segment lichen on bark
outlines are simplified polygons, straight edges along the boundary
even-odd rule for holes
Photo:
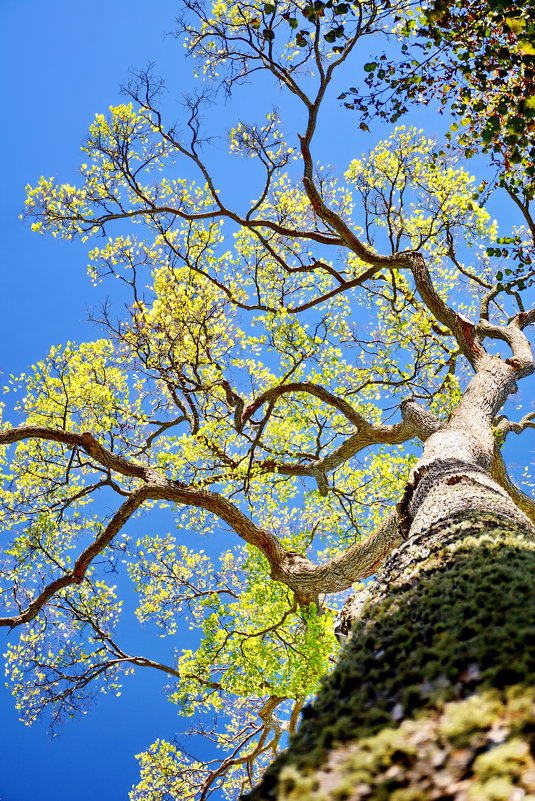
[[[415,801],[437,799],[441,801],[510,801],[535,799],[535,738],[533,682],[535,671],[534,594],[535,542],[531,531],[515,521],[491,512],[459,516],[436,522],[427,531],[412,537],[390,557],[368,593],[352,635],[334,672],[326,678],[314,703],[305,708],[303,721],[290,746],[268,770],[262,783],[249,797],[251,801]]]

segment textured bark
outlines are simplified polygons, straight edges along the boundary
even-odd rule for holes
[[[517,371],[510,364],[494,356],[486,355],[479,361],[478,370],[449,422],[427,439],[422,456],[410,478],[402,511],[409,519],[407,529],[411,535],[423,531],[438,520],[454,514],[478,510],[496,513],[530,526],[527,516],[516,505],[506,490],[495,481],[490,472],[494,459],[495,443],[492,424],[508,395],[515,391]]]
[[[534,595],[535,541],[530,530],[508,517],[488,513],[460,514],[436,523],[412,537],[388,558],[377,580],[353,611],[360,616],[334,673],[327,678],[314,704],[304,709],[304,719],[289,748],[267,772],[261,785],[250,796],[251,801],[414,801],[520,801],[535,798],[535,741],[533,680],[535,676]]]
[[[479,345],[475,357],[476,373],[450,420],[438,427],[426,418],[423,455],[412,472],[397,510],[400,530],[407,540],[388,556],[375,582],[345,605],[339,630],[346,635],[354,622],[352,635],[333,674],[327,678],[315,702],[302,710],[304,719],[290,746],[267,771],[260,786],[249,795],[250,801],[518,801],[535,799],[535,690],[535,610],[533,584],[535,565],[535,527],[491,473],[500,478],[492,424],[507,396],[516,390],[516,379],[533,371],[532,356],[519,329],[510,336],[515,358],[506,361],[485,353]]]

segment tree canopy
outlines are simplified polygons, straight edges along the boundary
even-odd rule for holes
[[[163,673],[169,699],[182,714],[197,716],[197,730],[219,747],[213,761],[201,760],[165,733],[140,756],[141,778],[130,799],[204,799],[221,788],[230,798],[252,786],[296,725],[300,714],[337,657],[336,614],[348,591],[367,578],[406,535],[404,491],[422,442],[456,407],[488,340],[514,346],[519,332],[535,319],[529,300],[533,277],[532,169],[515,155],[531,135],[534,110],[526,97],[500,111],[502,61],[488,62],[494,36],[514,39],[512,78],[523,91],[531,80],[531,16],[492,6],[504,29],[489,31],[478,10],[468,28],[464,6],[421,8],[405,1],[200,3],[186,0],[178,32],[201,74],[221,89],[185,100],[181,121],[167,120],[160,101],[165,87],[152,68],[137,72],[125,88],[125,102],[96,115],[82,149],[84,161],[75,185],[44,177],[28,189],[26,212],[34,231],[88,242],[90,277],[96,282],[117,278],[124,290],[124,308],[105,307],[96,318],[100,338],[56,347],[6,388],[6,412],[0,435],[4,465],[0,507],[6,540],[0,565],[1,626],[21,629],[19,641],[8,645],[7,670],[22,717],[29,722],[45,712],[56,723],[85,709],[98,692],[116,692],[129,673],[144,666]],[[342,92],[347,106],[378,109],[382,81],[396,86],[408,46],[448,57],[441,97],[469,122],[445,144],[404,120],[340,170],[315,152],[319,117]],[[251,79],[265,87],[263,73],[299,107],[299,133],[285,121],[285,111],[266,107],[261,121],[237,121],[228,133],[227,153],[246,188],[219,186],[216,176],[222,149],[202,127],[203,108]],[[168,662],[127,651],[115,633],[127,581],[136,589],[139,622],[152,623],[170,643]],[[500,450],[507,436],[535,426],[526,408],[518,421],[496,418],[494,476],[526,514],[535,521],[534,502],[510,481]],[[160,506],[174,510],[177,531],[155,532],[149,518],[143,538],[131,537],[129,521]],[[463,158],[480,147],[479,133],[493,153],[496,179],[473,178]],[[507,192],[517,224],[502,230],[487,208],[494,190]],[[478,117],[488,92],[500,118],[500,136],[486,136],[494,116]],[[425,73],[419,62],[401,90],[412,101]],[[180,631],[193,627],[198,647],[180,650]],[[341,106],[341,124],[356,127],[356,119]],[[400,56],[386,70],[385,46]],[[518,379],[531,372],[518,363]]]

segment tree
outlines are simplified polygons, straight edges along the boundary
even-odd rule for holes
[[[168,695],[184,714],[200,714],[199,730],[224,752],[210,764],[161,739],[140,756],[142,778],[131,799],[204,798],[221,788],[231,795],[254,785],[303,712],[304,719],[279,782],[281,797],[316,797],[317,770],[332,744],[364,736],[371,759],[357,770],[361,797],[417,798],[419,719],[433,743],[452,718],[451,750],[462,742],[475,791],[486,783],[530,792],[524,688],[533,641],[525,629],[526,589],[535,512],[532,500],[511,482],[500,451],[507,436],[534,426],[529,411],[517,423],[499,412],[534,365],[525,329],[535,320],[529,302],[533,235],[524,173],[509,188],[521,216],[518,228],[501,239],[477,188],[452,144],[448,151],[416,129],[398,128],[365,157],[351,160],[343,179],[316,165],[313,154],[321,114],[359,50],[386,39],[396,47],[396,31],[414,14],[410,4],[385,2],[329,3],[187,4],[180,27],[190,53],[230,93],[248,77],[272,76],[304,113],[299,141],[286,141],[279,113],[270,110],[261,124],[237,122],[229,135],[231,156],[252,159],[245,211],[226,200],[231,188],[219,190],[200,118],[206,96],[185,101],[184,131],[166,122],[160,103],[162,84],[149,69],[137,74],[126,88],[127,102],[96,118],[88,133],[80,187],[44,179],[28,190],[27,211],[35,231],[92,241],[90,272],[95,281],[117,276],[127,292],[124,318],[105,307],[99,318],[105,338],[57,348],[12,385],[25,393],[0,432],[5,458],[2,510],[4,529],[14,534],[2,560],[3,627],[22,627],[19,643],[8,646],[8,668],[22,714],[30,721],[47,709],[55,722],[84,708],[96,691],[117,690],[123,675],[141,666],[161,671],[175,681]],[[154,621],[173,643],[181,616],[200,631],[198,647],[164,663],[126,650],[113,632],[121,609],[121,575],[126,569],[138,592],[140,621]],[[341,593],[373,574],[397,546],[385,569],[398,578],[376,582],[364,635],[353,639],[314,707],[306,703],[336,659],[335,626],[343,637],[369,588],[348,603],[335,624]],[[137,542],[129,538],[128,522],[142,512],[163,505],[176,510],[179,535],[149,533]],[[189,546],[190,532],[227,537],[219,562]],[[500,774],[473,762],[481,743],[502,748]],[[495,661],[498,629],[507,661],[521,648],[526,655],[507,670]],[[332,783],[337,798],[357,791],[347,760],[342,759],[351,789]],[[491,595],[484,566],[491,564],[490,589],[507,580],[512,592]],[[272,771],[257,794],[273,797],[278,781]],[[391,683],[387,679],[408,652],[415,658]],[[460,611],[447,598],[460,588],[467,605]],[[479,692],[482,723],[472,726]],[[213,729],[207,719],[211,712],[223,720]],[[423,652],[413,632],[425,631]]]
[[[343,93],[353,101],[346,105],[357,107],[366,117],[373,113],[394,121],[400,118],[414,102],[427,104],[438,100],[440,111],[446,109],[458,119],[453,125],[457,131],[459,120],[466,129],[464,135],[457,135],[469,156],[482,149],[507,165],[522,163],[525,174],[533,176],[533,134],[535,122],[534,86],[535,70],[535,9],[531,1],[520,5],[494,0],[483,2],[445,3],[441,0],[435,0],[424,7],[420,16],[411,16],[399,27],[404,39],[399,53],[391,52],[366,65],[367,75],[366,84],[374,91],[367,96],[357,89]]]

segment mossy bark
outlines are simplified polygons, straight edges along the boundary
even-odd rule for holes
[[[326,678],[314,703],[304,709],[303,721],[288,750],[273,763],[260,785],[248,796],[251,801],[453,801],[535,801],[535,696],[533,690],[535,669],[534,596],[535,541],[531,530],[507,516],[483,512],[462,514],[434,523],[425,531],[414,536],[390,556],[372,588],[368,589],[351,637],[334,672]]]

